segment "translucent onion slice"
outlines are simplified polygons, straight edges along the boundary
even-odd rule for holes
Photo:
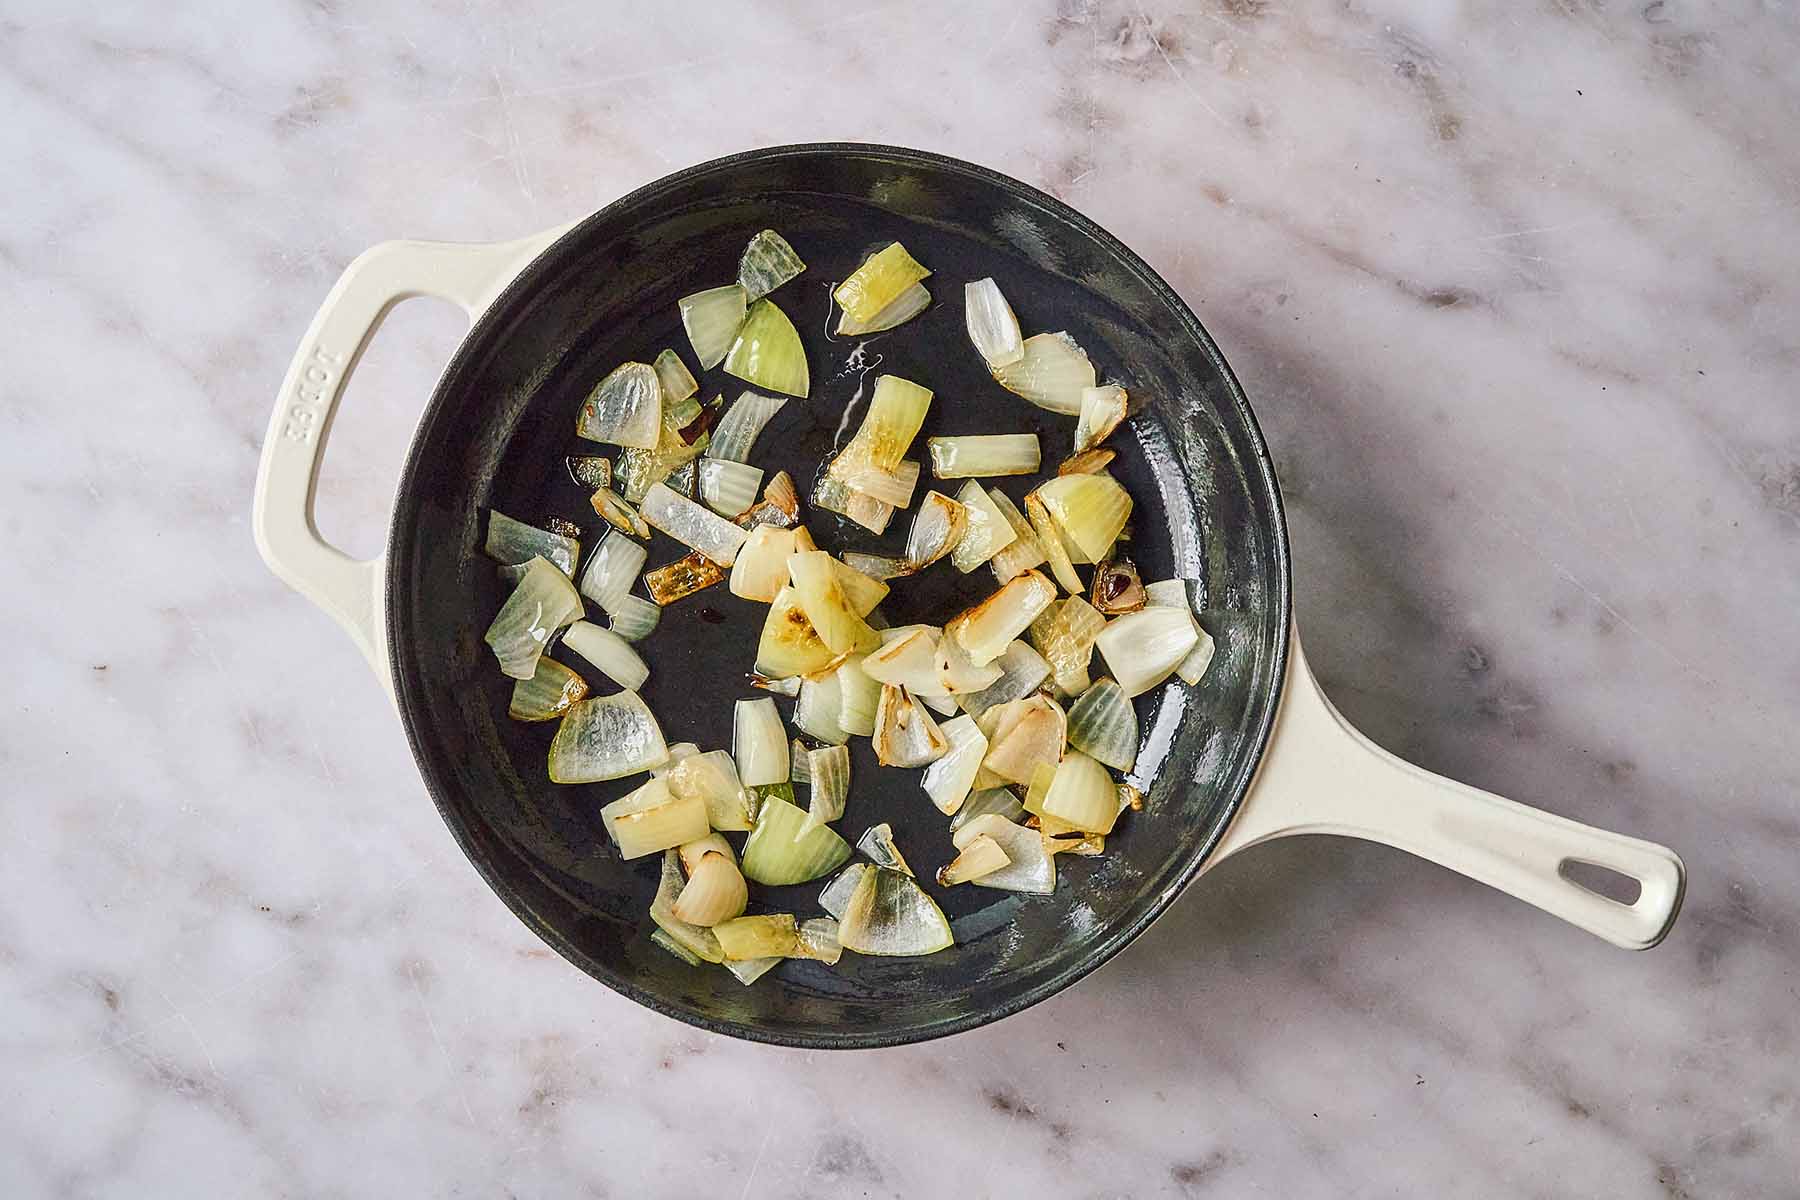
[[[848,907],[848,902],[855,893],[864,876],[875,868],[868,864],[857,862],[849,865],[821,891],[819,898],[820,907],[840,922]]]
[[[954,697],[946,695],[941,696],[931,695],[916,695],[916,699],[935,714],[947,717],[957,716],[959,712],[959,705]]]
[[[1028,785],[1039,766],[1057,764],[1062,757],[1067,738],[1066,716],[1061,708],[1047,696],[1037,695],[1013,702],[1000,716],[982,764],[984,768],[1005,781]]]
[[[698,392],[700,386],[674,349],[665,349],[659,352],[652,364],[657,374],[662,391],[665,419],[673,406],[688,400]],[[675,422],[675,427],[679,428],[687,422]]]
[[[699,799],[705,807],[711,828],[724,831],[748,831],[752,826],[753,797],[741,780],[732,756],[721,749],[702,753],[693,753],[682,759],[666,772],[664,777],[672,794]]]
[[[1090,683],[1089,668],[1092,650],[1096,640],[1107,627],[1107,619],[1080,596],[1073,596],[1062,602],[1052,615],[1048,613],[1032,630],[1032,641],[1050,667],[1056,687],[1064,695],[1077,696],[1086,691]]]
[[[608,458],[594,455],[571,455],[566,457],[565,462],[570,477],[577,486],[589,493],[610,487],[612,479],[612,463]]]
[[[830,918],[811,918],[799,924],[796,946],[793,957],[823,962],[833,966],[840,960],[842,952],[838,922]]]
[[[1135,710],[1119,685],[1110,678],[1102,678],[1081,694],[1068,711],[1068,741],[1071,746],[1110,767],[1128,772],[1135,764],[1139,733]]]
[[[1097,562],[1105,559],[1130,516],[1133,506],[1130,496],[1108,473],[1058,476],[1041,485],[1035,492],[1063,536],[1071,558],[1078,562]]]
[[[975,665],[956,637],[939,637],[937,644],[934,666],[937,682],[946,696],[952,697],[981,692],[1001,678],[1004,669],[993,662],[980,666]],[[949,711],[957,711],[954,704]]]
[[[614,492],[604,489],[594,492],[591,498],[591,504],[597,514],[603,518],[614,528],[626,534],[642,539],[650,538],[650,526],[633,506]]]
[[[1128,398],[1124,387],[1110,384],[1086,389],[1082,392],[1080,412],[1075,435],[1074,448],[1078,454],[1093,449],[1108,437],[1127,416]]]
[[[690,872],[688,880],[673,907],[673,914],[679,919],[697,926],[711,927],[742,915],[747,905],[748,895],[747,886],[741,871],[727,854],[713,852],[702,855]]]
[[[576,429],[577,435],[588,440],[649,449],[657,445],[663,426],[661,417],[662,395],[661,384],[654,368],[647,363],[628,362],[614,369],[591,392],[581,407]]]
[[[1070,751],[1057,766],[1049,787],[1042,799],[1040,812],[1043,816],[1056,818],[1080,830],[1102,834],[1110,833],[1118,814],[1118,792],[1104,766],[1079,751]]]
[[[1116,451],[1104,448],[1095,448],[1072,456],[1058,465],[1058,475],[1093,474],[1105,471],[1116,456]]]
[[[653,602],[634,595],[627,595],[620,598],[608,612],[610,629],[628,641],[640,641],[654,630],[660,618],[661,607]]]
[[[724,567],[730,567],[747,536],[745,529],[676,493],[660,482],[648,491],[641,511],[643,518],[652,526]]]
[[[827,667],[836,656],[820,639],[800,604],[798,593],[792,586],[784,586],[773,599],[763,625],[757,648],[755,667],[760,674],[773,678],[809,675]]]
[[[833,296],[848,318],[863,322],[871,321],[908,288],[928,277],[932,273],[912,258],[901,243],[893,242],[868,257],[853,274],[834,289]]]
[[[789,518],[789,523],[797,523],[799,519],[799,497],[794,481],[787,471],[781,470],[770,478],[764,490],[764,500],[776,507]]]
[[[790,802],[776,797],[765,797],[754,828],[746,842],[742,858],[742,872],[752,881],[775,886],[802,883],[819,877],[841,866],[851,855],[851,847],[829,826],[821,825],[806,829],[806,815]]]
[[[966,574],[985,563],[1016,539],[1016,534],[1004,515],[997,509],[988,493],[974,480],[966,481],[956,498],[964,507],[966,518],[965,530],[952,549],[951,560],[956,569]]]
[[[1129,558],[1122,555],[1115,555],[1096,566],[1090,601],[1098,611],[1110,615],[1118,615],[1135,611],[1145,606],[1146,595],[1135,565]]]
[[[727,961],[741,961],[772,957],[778,958],[792,956],[798,941],[797,921],[792,914],[766,914],[737,917],[714,926],[713,930]]]
[[[843,743],[848,736],[838,722],[842,708],[841,686],[837,672],[833,671],[818,679],[803,679],[793,714],[793,724],[799,729],[819,741],[834,745]]]
[[[875,725],[881,695],[881,685],[862,669],[863,656],[853,656],[835,669],[839,683],[840,705],[838,724],[845,733],[858,736],[873,736]]]
[[[1010,822],[1017,820],[1025,815],[1024,807],[1017,796],[1011,789],[1002,786],[974,791],[952,818],[950,827],[953,834],[965,827],[970,822],[982,816],[995,815]]]
[[[906,550],[907,559],[915,570],[935,562],[954,549],[968,528],[969,518],[967,510],[962,503],[936,491],[927,491],[909,531]]]
[[[788,782],[790,770],[787,736],[773,700],[766,698],[737,700],[734,711],[733,756],[740,782],[748,788]]]
[[[667,759],[667,747],[657,720],[635,691],[627,690],[611,696],[584,699],[573,705],[556,732],[549,751],[548,770],[551,782],[569,784],[599,782],[650,770]]]
[[[954,860],[939,870],[937,877],[938,885],[947,887],[970,881],[1006,867],[1012,861],[996,841],[986,835],[977,835],[963,839],[959,852]]]
[[[862,671],[871,678],[889,686],[906,688],[915,695],[932,692],[946,694],[939,680],[937,662],[939,638],[937,631],[930,626],[912,626],[883,632],[884,643],[862,660]]]
[[[1036,473],[1039,469],[1041,458],[1038,438],[1034,433],[931,437],[927,442],[934,478],[994,477]]]
[[[725,358],[724,365],[726,372],[757,387],[805,398],[809,392],[809,370],[803,344],[797,331],[785,313],[770,300],[763,297],[752,304]]]
[[[584,620],[578,620],[571,624],[561,642],[626,690],[637,691],[649,677],[649,668],[628,642],[618,634]]]
[[[851,490],[894,508],[910,507],[921,472],[920,463],[908,459],[892,472],[867,464],[846,470],[840,477]]]
[[[1083,590],[1081,581],[1063,544],[1061,536],[1040,498],[1033,492],[1024,499],[1027,516],[1056,581],[1061,588],[1072,595],[1080,595]]]
[[[609,530],[588,560],[580,581],[580,593],[595,603],[610,614],[628,594],[647,558],[647,551],[642,545],[617,530]]]
[[[725,569],[697,551],[693,551],[680,559],[645,574],[644,582],[656,605],[666,606],[717,583],[726,577]]]
[[[705,961],[676,941],[660,928],[654,928],[650,934],[650,941],[690,966],[701,966]]]
[[[880,636],[851,607],[838,572],[839,565],[825,551],[798,552],[790,557],[787,566],[794,591],[803,612],[820,640],[834,655],[870,651],[881,645]]]
[[[810,765],[807,759],[808,747],[800,738],[796,737],[790,741],[790,782],[797,785],[805,784],[810,781]]]
[[[915,283],[903,291],[871,318],[867,321],[854,320],[846,311],[841,317],[835,333],[845,336],[866,336],[890,330],[918,316],[930,306],[931,298],[928,289],[921,283]]]
[[[1144,585],[1146,602],[1150,605],[1172,607],[1186,611],[1195,618],[1198,640],[1195,646],[1176,668],[1176,674],[1190,685],[1198,684],[1212,661],[1215,651],[1214,639],[1200,625],[1189,598],[1186,581],[1171,579]]]
[[[923,767],[942,757],[949,749],[949,743],[928,711],[902,688],[884,685],[877,713],[873,743],[878,762],[883,765],[903,767]]]
[[[856,848],[878,866],[900,871],[910,875],[914,874],[897,847],[890,823],[883,822],[869,828],[857,842]]]
[[[766,425],[788,402],[785,397],[771,397],[744,390],[713,431],[707,453],[709,458],[748,463],[754,443]]]
[[[915,568],[909,561],[886,556],[853,551],[847,551],[841,556],[844,565],[873,580],[884,581],[912,574]]]
[[[754,671],[749,678],[752,686],[776,694],[792,698],[797,696],[804,679],[798,675],[780,678],[770,678]]]
[[[886,584],[852,568],[848,563],[833,559],[831,563],[833,572],[850,608],[858,617],[867,618],[889,593],[890,589]]]
[[[537,662],[553,633],[581,613],[581,600],[566,575],[542,557],[534,557],[526,565],[524,574],[491,624],[484,639],[493,651],[504,674],[515,679],[528,680],[535,675]]]
[[[795,531],[774,526],[761,526],[751,531],[739,552],[731,572],[729,590],[738,597],[769,604],[788,582],[787,559],[794,553]]]
[[[602,807],[600,813],[604,828],[619,850],[621,857],[630,860],[678,846],[705,836],[708,830],[704,805],[693,798],[679,798],[672,795],[663,779],[653,778],[629,794]]]
[[[1047,555],[1028,521],[1008,497],[996,488],[989,488],[989,495],[996,510],[1000,512],[1014,531],[1015,539],[989,560],[989,565],[998,582],[1004,584],[1026,570],[1040,566],[1046,562]]]
[[[738,282],[749,300],[756,300],[795,278],[805,270],[805,264],[786,240],[774,230],[764,229],[752,237],[741,255],[738,271]]]
[[[667,756],[662,764],[652,769],[652,774],[658,776],[666,776],[683,760],[699,753],[698,746],[690,742],[683,742],[669,745],[667,749]]]
[[[867,956],[913,956],[933,953],[955,944],[949,925],[940,908],[909,874],[871,866],[860,875],[854,892],[846,899],[838,934],[843,947]]]
[[[991,370],[1018,363],[1025,354],[1019,321],[992,277],[965,283],[965,322],[969,338]]]
[[[950,745],[947,752],[927,767],[923,774],[921,786],[939,810],[947,814],[955,814],[969,794],[971,786],[988,750],[988,742],[972,717],[962,715],[945,722],[940,730]]]
[[[619,454],[617,478],[620,493],[626,501],[636,504],[641,502],[651,486],[666,481],[680,469],[694,460],[708,445],[708,435],[700,434],[692,444],[685,440],[679,431],[665,425],[655,447],[651,449],[626,449]]]
[[[1015,362],[990,368],[992,375],[1001,385],[1035,405],[1048,411],[1074,416],[1080,414],[1083,392],[1096,384],[1094,367],[1081,347],[1065,332],[1037,334],[1023,340],[1023,356]]]
[[[544,530],[516,520],[494,508],[490,513],[484,550],[487,556],[506,566],[524,565],[534,557],[542,557],[566,575],[573,577],[580,552],[580,543],[576,538]]]
[[[1040,834],[995,814],[986,814],[973,819],[954,834],[955,842],[960,851],[975,840],[987,839],[997,844],[1009,859],[1006,866],[971,878],[971,882],[987,887],[1030,894],[1050,894],[1054,892],[1056,875],[1053,857]]]
[[[841,480],[828,471],[821,474],[811,498],[815,507],[844,515],[870,531],[879,534],[884,531],[895,510],[892,506],[852,490]]]
[[[664,934],[703,961],[715,963],[723,961],[723,952],[711,930],[684,922],[674,916],[673,908],[685,884],[677,851],[672,849],[665,852],[662,863],[659,887],[650,909],[650,917]]]
[[[854,470],[868,465],[890,473],[899,469],[928,412],[933,395],[932,390],[898,376],[882,375],[877,378],[865,416],[856,433],[833,462],[828,472],[844,480]]]
[[[715,512],[727,517],[733,517],[745,512],[755,505],[764,474],[762,469],[741,462],[707,457],[698,464],[698,488],[701,500]]]
[[[1002,673],[996,681],[980,692],[959,697],[960,706],[972,716],[979,717],[990,709],[1030,695],[1039,689],[1051,675],[1049,664],[1027,643],[1014,639],[991,665],[999,667]]]
[[[1088,833],[1056,818],[1050,817],[1036,817],[1041,845],[1046,853],[1053,857],[1059,854],[1067,853],[1082,857],[1097,856],[1104,851],[1106,835]]]
[[[727,960],[722,963],[741,983],[747,986],[754,983],[782,962],[782,958],[773,956],[740,961]]]
[[[724,360],[734,342],[747,314],[748,297],[742,285],[733,284],[685,296],[678,301],[681,318],[691,345],[703,369],[711,369]]]
[[[1194,648],[1176,668],[1176,675],[1189,685],[1197,685],[1204,676],[1214,657],[1216,646],[1213,638],[1203,629],[1197,628],[1198,640]]]
[[[1056,588],[1047,577],[1034,570],[1028,570],[1002,586],[984,601],[952,620],[945,628],[945,636],[958,638],[974,665],[982,666],[992,662],[1056,599]]]
[[[1128,697],[1138,696],[1166,680],[1198,644],[1199,634],[1191,616],[1185,609],[1153,606],[1113,619],[1099,635],[1095,643],[1113,676]]]
[[[577,701],[585,697],[589,689],[584,679],[570,668],[546,656],[539,656],[531,679],[516,679],[509,705],[508,714],[512,719],[530,722],[551,720],[561,716]]]
[[[848,748],[842,744],[808,751],[809,805],[802,828],[804,833],[843,816],[850,786],[850,757]]]

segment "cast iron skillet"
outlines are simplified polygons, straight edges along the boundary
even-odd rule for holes
[[[522,921],[578,966],[636,1001],[697,1026],[756,1040],[823,1048],[893,1045],[961,1031],[1027,1007],[1099,966],[1149,924],[1193,877],[1229,854],[1288,833],[1331,833],[1380,840],[1494,885],[1625,948],[1648,949],[1669,931],[1684,892],[1685,868],[1671,849],[1581,824],[1432,775],[1379,749],[1338,716],[1310,676],[1291,626],[1287,545],[1273,468],[1244,396],[1208,335],[1164,282],[1108,234],[1048,196],[980,167],[916,151],[867,145],[777,147],[710,162],[664,179],[571,226],[503,245],[386,242],[357,258],[324,301],[283,381],[259,468],[252,528],[270,568],[336,618],[391,689],[428,788],[469,859]],[[1073,422],[1034,409],[990,380],[963,334],[961,284],[991,274],[1014,303],[1027,331],[1066,329],[1147,407],[1112,439],[1114,469],[1137,500],[1130,549],[1146,578],[1185,578],[1220,649],[1200,688],[1171,684],[1138,700],[1146,811],[1127,815],[1100,859],[1060,858],[1057,895],[1027,899],[967,886],[937,892],[957,935],[954,949],[914,961],[845,956],[837,968],[790,961],[748,989],[722,970],[690,968],[647,941],[655,864],[618,861],[596,812],[631,783],[555,788],[544,775],[550,729],[507,719],[508,690],[481,638],[504,596],[481,546],[489,510],[540,523],[553,515],[580,521],[590,548],[603,528],[563,468],[565,454],[595,450],[572,435],[579,400],[612,366],[674,346],[693,364],[675,312],[679,295],[733,279],[740,247],[765,226],[783,231],[810,267],[775,296],[806,338],[814,384],[761,434],[755,460],[810,485],[819,464],[856,423],[873,374],[890,371],[936,390],[924,435],[1035,430],[1051,463],[1067,450]],[[362,351],[392,304],[423,293],[454,301],[477,319],[428,404],[401,478],[386,561],[357,562],[325,543],[312,520],[312,499],[332,414]],[[644,693],[672,740],[725,748],[764,610],[716,587],[670,607],[643,650],[653,672]],[[903,328],[857,343],[829,337],[828,290],[872,248],[898,238],[933,269],[934,307]],[[886,819],[923,877],[951,856],[945,821],[918,790],[917,772],[878,769],[858,739],[846,836]],[[963,578],[945,564],[898,585],[882,607],[893,622],[941,621],[994,587],[986,570]],[[808,523],[825,547],[899,550],[906,519],[881,539],[817,510]],[[757,891],[759,907],[816,914],[817,884]],[[1601,894],[1571,870],[1585,864],[1639,890],[1635,900]],[[702,385],[734,398],[743,386],[714,370]],[[650,551],[657,566],[682,552],[660,537]],[[1016,500],[1028,481],[1002,482]]]

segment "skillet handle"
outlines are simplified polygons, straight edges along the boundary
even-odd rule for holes
[[[566,225],[517,241],[485,245],[395,240],[374,246],[351,263],[326,297],[295,354],[279,392],[263,447],[254,493],[253,526],[258,551],[273,572],[339,623],[392,695],[385,640],[382,559],[356,560],[322,539],[314,519],[314,498],[325,446],[337,405],[360,357],[388,312],[400,301],[419,296],[441,297],[464,309],[472,323],[519,271],[567,229]]]
[[[1281,710],[1252,790],[1210,863],[1272,838],[1311,832],[1354,836],[1394,846],[1493,886],[1626,949],[1645,950],[1663,940],[1676,918],[1685,888],[1685,867],[1677,853],[1661,845],[1590,827],[1439,776],[1386,752],[1350,725],[1327,700],[1305,661],[1296,634]],[[1591,864],[1637,880],[1641,892],[1630,904],[1598,894],[1561,873],[1571,863]]]

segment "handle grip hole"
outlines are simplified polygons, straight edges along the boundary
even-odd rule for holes
[[[1603,865],[1576,859],[1565,859],[1558,865],[1558,874],[1564,879],[1588,891],[1627,906],[1635,904],[1641,895],[1642,885],[1637,878]]]

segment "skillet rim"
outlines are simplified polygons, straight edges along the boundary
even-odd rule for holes
[[[1283,698],[1292,639],[1292,579],[1289,538],[1275,464],[1246,393],[1209,332],[1178,293],[1147,262],[1103,227],[1057,198],[996,170],[947,155],[883,143],[815,142],[762,147],[707,160],[653,180],[587,215],[543,249],[502,289],[458,343],[419,417],[397,483],[387,541],[383,598],[389,664],[398,711],[414,761],[440,815],[469,863],[517,919],[572,965],[639,1005],[691,1026],[753,1042],[803,1049],[874,1049],[918,1043],[971,1030],[1018,1013],[1077,983],[1113,958],[1162,916],[1199,873],[1240,812],[1265,754]],[[1280,622],[1267,683],[1256,692],[1266,703],[1248,738],[1252,751],[1226,780],[1224,814],[1194,844],[1181,867],[1143,890],[1155,893],[1140,917],[1090,946],[1072,965],[1036,985],[963,1014],[908,1027],[798,1033],[771,1030],[750,1022],[711,1018],[672,1003],[584,952],[527,905],[491,861],[477,853],[456,791],[441,784],[422,745],[420,729],[428,723],[420,686],[402,668],[403,606],[391,601],[400,590],[403,531],[410,532],[419,502],[420,465],[427,455],[426,434],[472,367],[469,349],[489,336],[504,314],[537,288],[563,246],[624,211],[701,176],[781,158],[855,155],[974,177],[1043,212],[1111,254],[1171,310],[1185,333],[1201,347],[1219,374],[1250,440],[1253,460],[1259,468],[1251,490],[1271,512],[1270,547],[1275,562],[1274,599]]]

